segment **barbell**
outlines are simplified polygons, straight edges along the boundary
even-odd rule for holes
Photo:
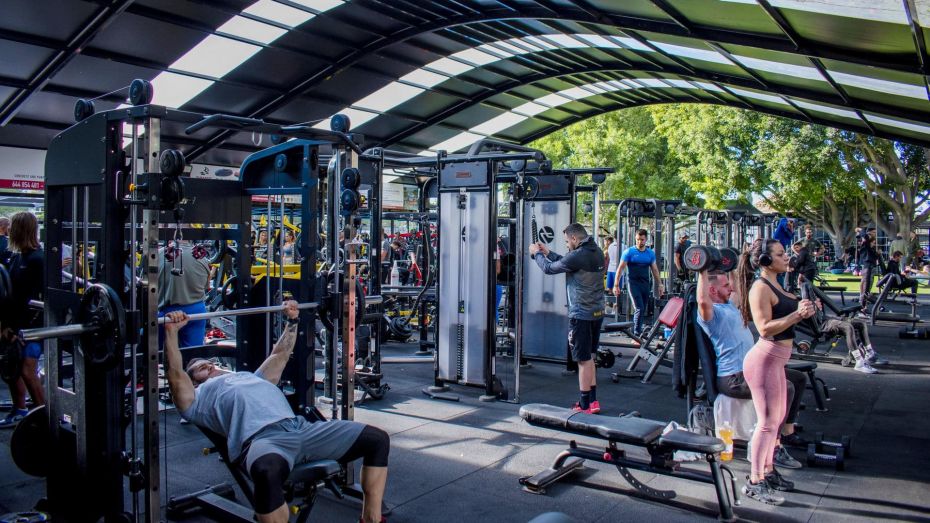
[[[77,312],[77,322],[65,325],[20,330],[19,337],[25,342],[41,341],[46,339],[78,336],[82,350],[92,365],[108,370],[116,367],[122,360],[127,338],[125,311],[117,293],[110,287],[104,284],[93,284],[86,289]],[[186,318],[190,321],[203,320],[216,317],[282,312],[286,307],[282,305],[226,310],[192,314]],[[297,309],[311,309],[319,307],[316,302],[298,303]],[[158,318],[158,325],[172,322],[168,317]]]

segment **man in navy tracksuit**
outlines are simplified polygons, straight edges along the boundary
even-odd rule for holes
[[[565,273],[568,295],[570,327],[568,340],[572,358],[578,365],[580,400],[575,406],[574,410],[595,414],[601,411],[596,395],[596,376],[593,353],[597,350],[605,306],[605,298],[603,290],[605,269],[603,252],[581,224],[573,223],[563,230],[568,253],[564,256],[551,252],[545,244],[538,242],[529,246],[529,252],[544,273],[551,275]]]
[[[643,318],[652,290],[652,284],[650,280],[650,271],[659,288],[659,297],[665,292],[657,265],[655,252],[651,249],[646,247],[648,232],[644,229],[639,229],[636,234],[635,245],[629,248],[623,253],[618,269],[618,273],[622,274],[623,270],[628,267],[629,271],[628,289],[634,306],[633,322],[634,326],[634,332],[637,336],[643,332]],[[620,295],[621,290],[619,285],[615,285],[613,291],[616,296]]]

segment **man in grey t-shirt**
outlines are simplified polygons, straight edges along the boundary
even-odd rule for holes
[[[362,522],[380,523],[382,500],[386,482],[389,439],[384,431],[361,423],[339,420],[311,422],[302,416],[295,415],[277,384],[292,354],[297,336],[299,311],[296,302],[289,301],[284,304],[288,323],[269,356],[255,372],[230,372],[216,368],[209,360],[193,359],[184,370],[177,334],[188,322],[184,311],[169,311],[170,322],[165,324],[165,348],[168,365],[168,380],[174,402],[181,416],[201,428],[226,437],[229,459],[245,468],[255,486],[254,507],[258,522],[287,522],[290,516],[284,494],[284,484],[295,464],[326,459],[336,460],[343,464],[363,458],[361,483],[364,494]]]

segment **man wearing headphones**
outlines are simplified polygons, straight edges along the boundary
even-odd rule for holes
[[[172,311],[184,311],[187,315],[206,312],[205,295],[208,289],[210,276],[210,266],[203,247],[193,245],[187,240],[176,240],[160,251],[160,261],[158,279],[159,296],[158,303],[158,316],[162,317]],[[180,348],[203,345],[207,326],[207,320],[189,321],[178,333]],[[164,342],[164,329],[159,325],[159,346],[162,347]]]

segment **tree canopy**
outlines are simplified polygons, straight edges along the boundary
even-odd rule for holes
[[[543,150],[557,167],[614,167],[617,171],[601,188],[601,198],[647,197],[680,199],[689,204],[722,209],[726,202],[752,203],[761,199],[782,214],[801,217],[823,228],[840,248],[851,242],[854,228],[872,222],[889,234],[908,232],[927,220],[930,210],[930,154],[926,148],[735,108],[695,104],[672,104],[627,109],[594,117],[535,141],[532,145]],[[614,218],[608,208],[603,223]]]

